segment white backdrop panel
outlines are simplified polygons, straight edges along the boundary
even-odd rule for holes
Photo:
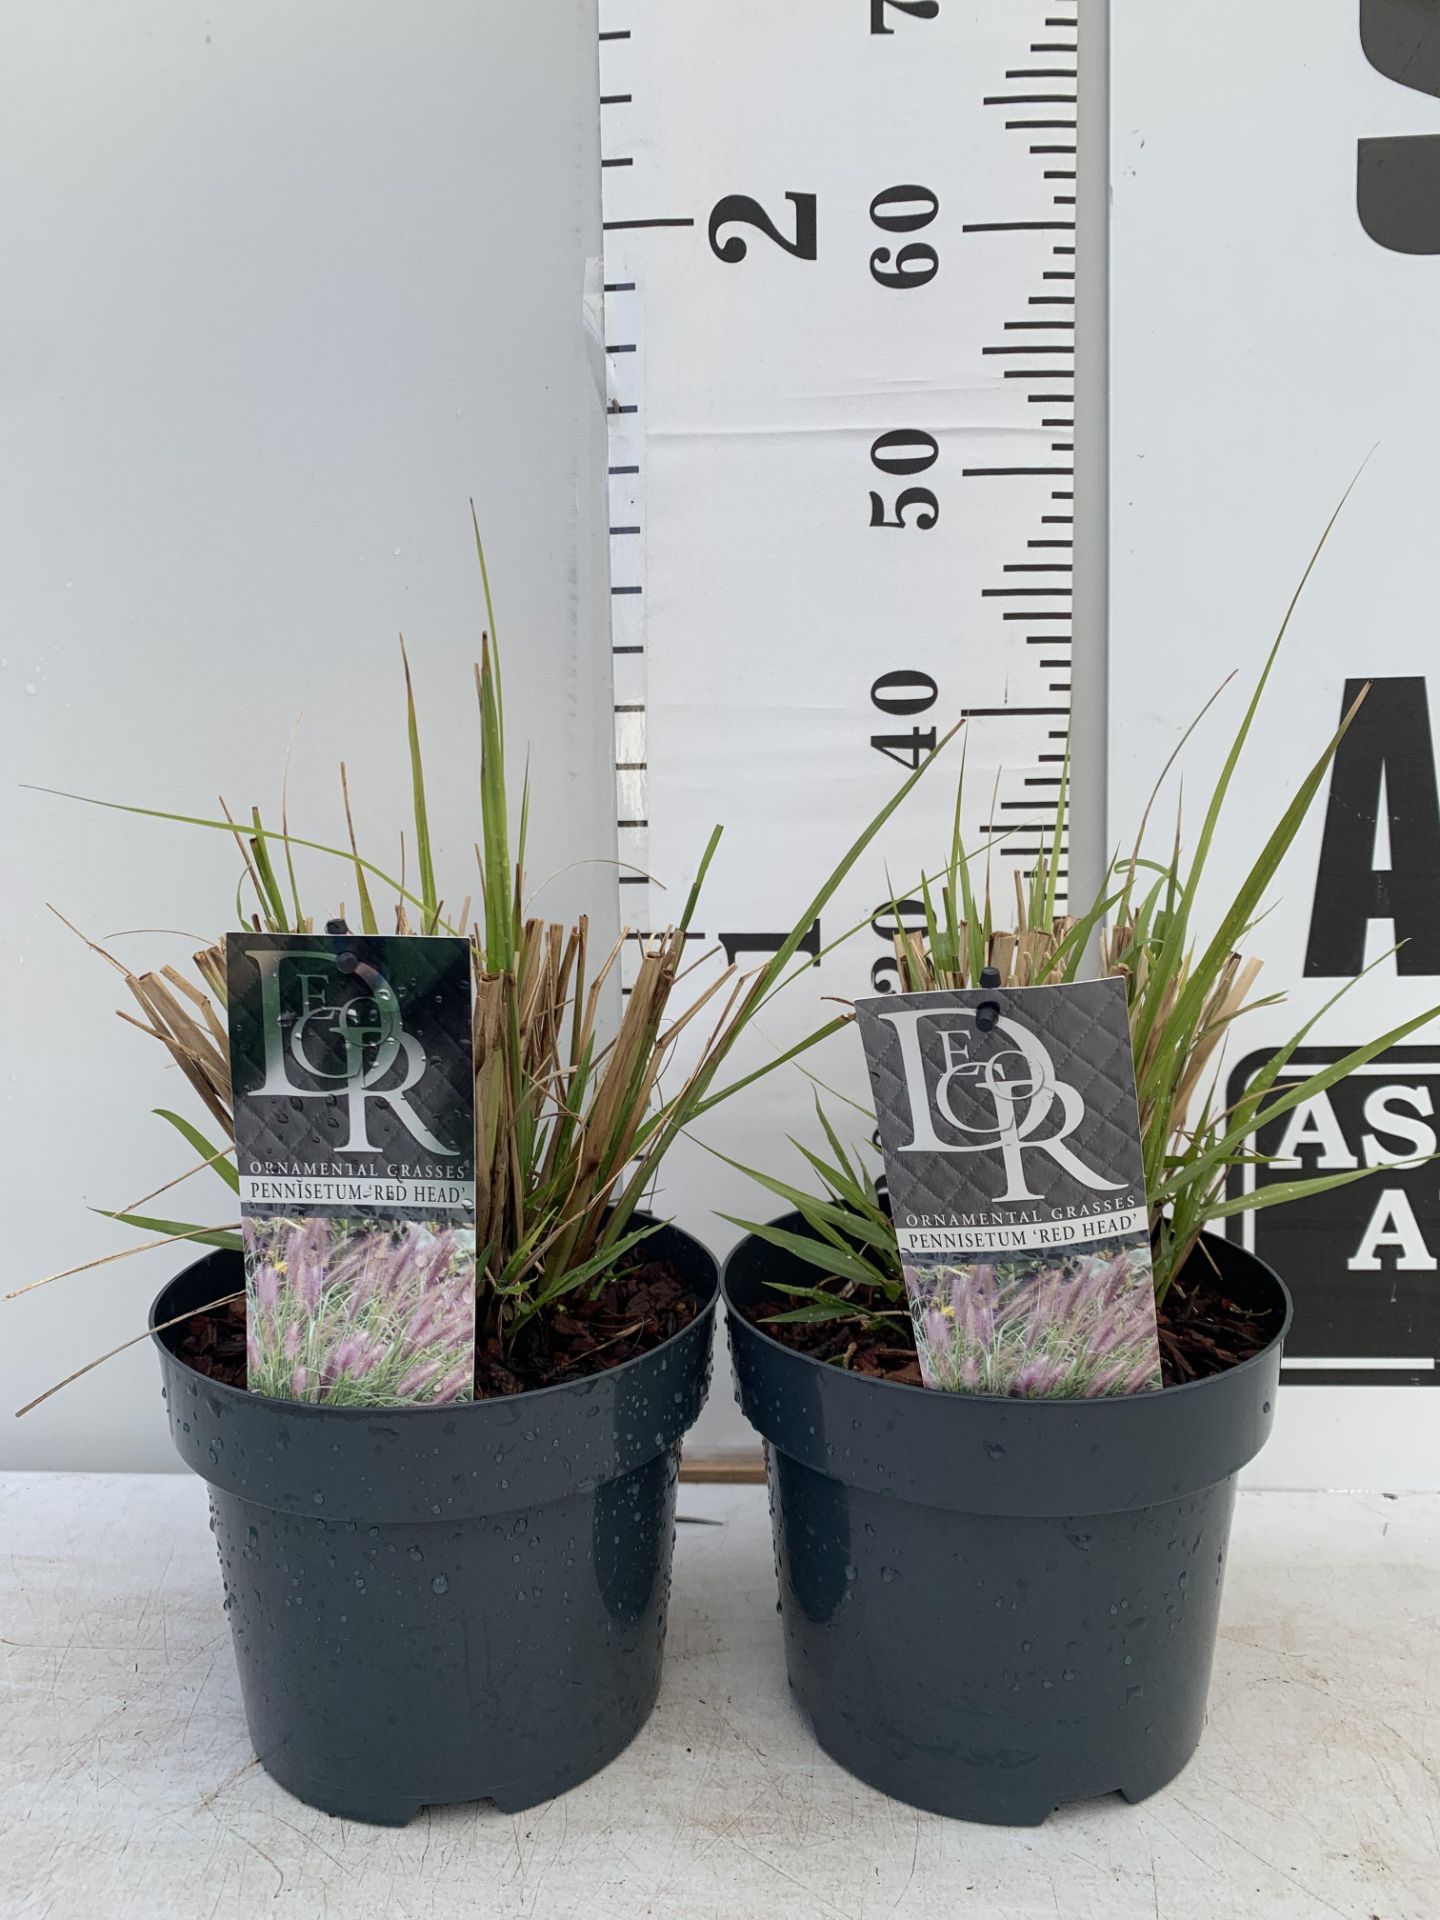
[[[1356,470],[1372,455],[1296,614],[1217,849],[1216,869],[1233,883],[1340,718],[1346,683],[1375,676],[1374,703],[1343,751],[1334,796],[1318,805],[1276,889],[1277,906],[1249,943],[1267,962],[1263,985],[1290,989],[1287,1010],[1253,1016],[1230,1055],[1278,1043],[1397,937],[1409,942],[1403,961],[1386,960],[1315,1027],[1316,1045],[1346,1050],[1440,999],[1435,942],[1440,865],[1425,677],[1434,665],[1435,452],[1440,406],[1431,376],[1440,255],[1377,244],[1356,213],[1360,140],[1440,132],[1440,102],[1417,90],[1440,73],[1438,10],[1346,0],[1209,0],[1154,6],[1123,0],[1113,10],[1111,834],[1132,829],[1165,754],[1228,670],[1240,676],[1186,756],[1189,828],[1289,598],[1330,515]],[[1433,1383],[1439,1319],[1440,1183],[1432,1166],[1348,1188],[1323,1205],[1257,1222],[1256,1243],[1292,1280],[1298,1309],[1279,1436],[1258,1474],[1271,1484],[1434,1486],[1440,1478],[1440,1404]],[[1313,1118],[1300,1165],[1341,1167],[1371,1155],[1431,1150],[1433,1041]],[[1334,887],[1311,932],[1322,871]],[[1363,1105],[1378,1084],[1388,1085],[1389,1127],[1383,1106]],[[1429,148],[1401,154],[1394,165],[1428,164]],[[1399,87],[1365,57],[1411,74]]]

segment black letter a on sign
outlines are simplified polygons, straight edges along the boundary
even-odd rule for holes
[[[1305,967],[1306,976],[1349,977],[1362,972],[1367,925],[1373,919],[1394,921],[1394,940],[1404,942],[1395,958],[1400,975],[1440,975],[1440,813],[1425,679],[1400,677],[1376,680],[1334,757]],[[1377,870],[1373,865],[1382,789],[1385,797],[1391,867]],[[1352,679],[1346,683],[1342,712],[1355,700],[1365,682]]]
[[[1360,139],[1358,152],[1357,205],[1362,226],[1372,239],[1387,249],[1410,254],[1440,254],[1440,134]],[[1406,87],[1440,98],[1440,0],[1360,0],[1360,37],[1367,59],[1382,75]]]

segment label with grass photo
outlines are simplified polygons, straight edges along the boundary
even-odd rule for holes
[[[240,933],[227,935],[227,993],[235,1136],[246,1269],[248,1386],[256,1393],[334,1406],[433,1404],[473,1398],[476,1268],[473,1032],[470,945],[463,938]]]
[[[997,987],[891,995],[857,1002],[857,1014],[875,1099],[880,1139],[923,1379],[930,1388],[1001,1395],[1081,1397],[1159,1389],[1161,1382],[1147,1209],[1125,983],[1115,978],[1057,986]]]

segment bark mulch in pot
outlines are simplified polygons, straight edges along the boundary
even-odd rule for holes
[[[665,1261],[627,1259],[598,1299],[586,1298],[582,1289],[564,1303],[562,1311],[534,1317],[504,1355],[493,1338],[479,1348],[476,1359],[476,1398],[491,1398],[564,1383],[606,1370],[658,1347],[695,1319],[700,1303],[681,1275]],[[193,1316],[172,1334],[174,1352],[193,1370],[228,1386],[246,1388],[245,1302],[238,1298],[217,1309]]]
[[[1177,1386],[1221,1372],[1252,1357],[1270,1343],[1279,1328],[1276,1313],[1247,1311],[1232,1300],[1202,1248],[1173,1282],[1157,1314],[1164,1386]],[[920,1387],[923,1383],[908,1316],[886,1322],[883,1327],[858,1329],[839,1322],[775,1324],[770,1316],[786,1309],[778,1294],[775,1303],[751,1307],[746,1317],[785,1346],[824,1362],[842,1362],[851,1372]],[[883,1310],[890,1305],[878,1289],[856,1289],[852,1297],[868,1309]]]

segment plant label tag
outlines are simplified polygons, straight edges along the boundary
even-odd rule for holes
[[[1079,1397],[1159,1389],[1161,1381],[1144,1176],[1125,982],[1109,978],[1077,984],[893,994],[856,1003],[923,1379],[930,1388],[1001,1395]]]
[[[248,1385],[258,1393],[333,1406],[432,1404],[473,1398],[476,1268],[475,1222],[474,1059],[469,942],[461,938],[235,933],[227,935],[227,993],[235,1137],[246,1270]]]

